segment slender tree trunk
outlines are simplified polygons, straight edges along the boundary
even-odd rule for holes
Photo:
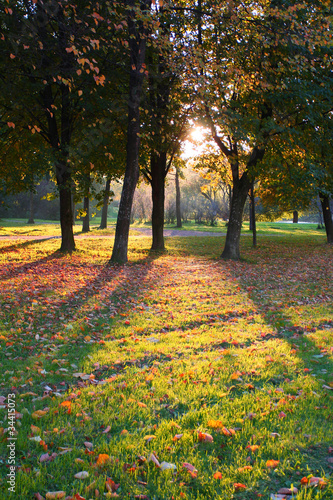
[[[90,217],[89,210],[90,209],[89,204],[90,206],[89,200],[89,196],[85,196],[84,199],[83,210],[84,208],[85,216],[83,217],[82,232],[88,232],[90,231],[90,227],[89,218]]]
[[[60,205],[60,214],[61,236],[61,246],[60,251],[65,252],[71,252],[75,250],[75,244],[73,230],[72,198],[71,187],[71,175],[67,165],[66,158],[62,162],[58,161],[56,167],[57,184],[59,189]]]
[[[257,241],[256,219],[255,208],[255,203],[254,188],[254,184],[253,181],[250,190],[250,200],[251,214],[250,218],[252,221],[253,244],[253,247],[256,247]]]
[[[76,221],[75,212],[76,208],[74,199],[75,189],[75,185],[73,182],[72,187],[72,206],[73,222],[73,226],[75,225]]]
[[[34,194],[32,188],[30,192],[29,209],[29,219],[27,223],[30,224],[34,224]]]
[[[293,223],[298,223],[298,211],[296,210],[294,211],[293,212]]]
[[[251,184],[245,171],[239,180],[234,179],[232,194],[231,207],[226,238],[225,246],[220,258],[238,260],[240,257],[240,251],[239,247],[243,213],[245,204]]]
[[[330,207],[329,198],[326,194],[320,193],[319,195],[321,203],[325,228],[327,236],[327,241],[329,244],[333,244],[333,228],[332,213]]]
[[[252,211],[251,194],[249,194],[249,230],[252,231],[253,231],[253,224]]]
[[[164,225],[164,213],[165,191],[166,154],[165,151],[159,154],[154,151],[151,155],[151,176],[152,198],[152,202],[153,206],[152,211],[152,235],[153,237],[151,249],[154,250],[165,250],[163,233]]]
[[[181,208],[181,196],[179,178],[179,171],[177,167],[176,168],[175,180],[176,194],[176,213],[177,223],[176,227],[180,228],[182,227]]]
[[[131,212],[134,194],[139,175],[140,115],[140,104],[144,74],[144,69],[146,46],[146,29],[143,24],[136,19],[135,8],[135,0],[127,0],[127,4],[130,8],[128,16],[129,45],[130,49],[130,73],[129,92],[128,115],[127,140],[127,152],[126,167],[124,181],[117,219],[116,232],[113,250],[110,262],[124,263],[127,262],[128,242]],[[141,0],[142,9],[149,9],[151,4],[151,0]]]
[[[107,224],[108,206],[110,194],[110,189],[111,179],[107,177],[105,188],[105,192],[103,202],[102,212],[101,217],[101,221],[99,229],[105,229],[107,228]]]

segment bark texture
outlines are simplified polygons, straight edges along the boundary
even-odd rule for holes
[[[82,232],[89,232],[90,230],[90,225],[89,221],[90,213],[89,215],[90,207],[89,198],[90,197],[86,196],[84,198],[83,210],[84,208],[85,216],[83,217]]]
[[[152,213],[152,243],[151,250],[165,250],[163,231],[164,227],[164,214],[165,192],[166,153],[164,152],[159,154],[154,151],[151,155],[151,167],[150,171],[151,175],[152,199],[153,206]]]
[[[111,180],[109,177],[106,181],[104,197],[101,217],[101,221],[99,229],[106,229],[107,227],[108,203],[109,205],[110,189]]]
[[[240,237],[244,207],[252,181],[249,180],[247,172],[245,171],[240,179],[235,179],[233,184],[231,206],[226,238],[225,246],[220,258],[227,259],[238,260],[240,257]]]
[[[324,223],[327,237],[327,241],[329,244],[333,244],[333,228],[332,213],[330,208],[329,197],[326,195],[322,193],[319,195],[322,208]]]
[[[129,91],[128,114],[126,163],[126,167],[124,181],[118,213],[114,245],[110,263],[127,263],[129,227],[134,194],[139,175],[139,150],[140,140],[139,136],[140,128],[140,105],[144,75],[144,69],[146,46],[146,34],[147,29],[142,22],[136,19],[135,0],[128,0],[126,2],[130,9],[128,15],[128,25],[130,56],[130,72]],[[142,11],[149,9],[151,4],[150,0],[142,0],[140,3]]]
[[[179,178],[179,172],[177,167],[176,169],[175,177],[176,197],[176,218],[177,222],[176,226],[177,228],[181,228],[182,227],[181,210],[181,196]]]
[[[253,247],[256,247],[257,243],[257,236],[256,223],[255,204],[254,187],[253,182],[250,189],[250,214],[251,228],[253,236]]]
[[[59,189],[60,207],[61,242],[61,251],[70,253],[75,250],[75,244],[73,230],[72,198],[71,191],[71,175],[66,162],[57,162],[56,167],[57,184]]]

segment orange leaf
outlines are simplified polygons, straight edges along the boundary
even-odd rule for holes
[[[104,464],[110,460],[110,456],[107,454],[99,454],[98,457],[96,464],[98,466],[104,465]]]
[[[206,442],[213,442],[213,438],[210,434],[204,433],[199,432],[198,437],[199,441]]]
[[[259,447],[259,445],[249,445],[245,448],[250,449],[251,453],[252,452],[256,451]]]
[[[249,465],[246,466],[238,468],[238,472],[242,473],[243,472],[252,470],[253,467]]]
[[[274,468],[278,466],[279,462],[279,460],[268,460],[266,463],[266,467],[270,468]]]
[[[138,406],[139,406],[143,408],[147,408],[147,405],[141,402],[137,402]]]
[[[234,487],[236,491],[239,490],[243,489],[247,489],[247,486],[241,483],[234,483]]]

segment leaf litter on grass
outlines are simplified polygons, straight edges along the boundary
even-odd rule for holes
[[[69,498],[95,498],[100,494],[125,498],[272,498],[297,488],[299,498],[332,498],[331,470],[332,444],[332,375],[331,324],[326,316],[332,296],[332,281],[327,281],[329,250],[312,246],[302,253],[306,279],[294,253],[286,245],[284,257],[269,258],[265,252],[256,254],[257,263],[215,261],[196,254],[185,256],[181,254],[165,255],[124,266],[105,267],[102,254],[96,259],[92,250],[69,257],[61,257],[51,252],[52,244],[25,247],[20,256],[11,250],[2,269],[1,341],[3,377],[1,384],[1,458],[5,463],[7,450],[6,395],[15,392],[17,407],[17,499],[39,495],[50,498],[57,493]],[[317,300],[313,316],[307,301]],[[4,473],[0,487],[6,492],[6,477]],[[36,257],[34,248],[47,248]],[[205,238],[205,254],[210,242]]]

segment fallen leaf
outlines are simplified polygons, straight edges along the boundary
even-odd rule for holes
[[[210,434],[206,433],[199,432],[198,435],[198,440],[201,442],[213,442],[213,438]]]
[[[53,492],[50,492],[46,493],[46,499],[49,500],[56,500],[64,498],[66,495],[67,494],[63,491],[57,491]]]
[[[31,414],[32,418],[37,419],[39,419],[46,415],[49,412],[45,410],[37,410]]]
[[[73,476],[77,479],[84,479],[88,477],[89,477],[89,473],[86,471],[82,471],[78,473]]]
[[[279,462],[279,460],[268,460],[266,463],[266,467],[270,468],[274,468],[278,466]]]
[[[175,464],[170,463],[163,461],[160,466],[160,469],[163,470],[176,470],[177,468]]]
[[[247,489],[247,486],[241,483],[234,483],[234,485],[233,485],[236,491],[244,489]]]
[[[104,465],[104,464],[110,460],[110,456],[107,454],[99,454],[98,457],[96,464],[98,466]]]

